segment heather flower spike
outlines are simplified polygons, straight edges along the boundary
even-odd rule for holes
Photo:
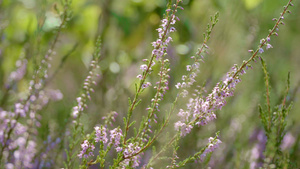
[[[127,119],[126,120],[124,132],[124,144],[126,143],[126,139],[129,128],[129,121],[132,115],[134,109],[138,102],[138,97],[143,90],[144,89],[152,85],[150,82],[145,82],[147,77],[148,77],[152,70],[152,68],[155,64],[155,60],[159,62],[162,65],[159,73],[160,79],[156,84],[158,85],[153,87],[156,88],[157,92],[151,104],[151,110],[149,110],[147,119],[144,120],[147,121],[152,118],[155,113],[154,111],[157,110],[159,111],[158,106],[159,106],[158,102],[161,100],[163,95],[168,88],[168,81],[169,75],[167,74],[170,70],[168,60],[163,58],[166,54],[167,48],[169,44],[172,40],[170,34],[176,30],[173,26],[176,22],[176,18],[177,8],[181,0],[177,0],[175,4],[174,3],[174,8],[170,8],[167,11],[166,16],[161,22],[160,28],[157,29],[158,35],[158,39],[152,43],[153,48],[151,58],[149,59],[147,64],[143,64],[140,68],[142,69],[143,73],[137,76],[140,80],[136,90],[136,95],[130,103],[130,105]],[[144,136],[142,133],[144,127],[149,126],[146,123],[145,126],[140,128],[138,135],[142,134]]]
[[[72,109],[71,115],[73,119],[73,123],[74,127],[73,130],[73,134],[70,139],[71,142],[69,146],[70,147],[67,153],[68,156],[72,156],[74,146],[71,144],[76,143],[79,132],[80,127],[80,118],[84,111],[87,107],[87,103],[88,99],[91,100],[91,96],[90,95],[93,90],[93,86],[96,85],[96,79],[99,77],[98,72],[100,68],[99,63],[101,47],[101,40],[99,36],[96,42],[96,47],[92,60],[91,60],[89,69],[88,74],[83,83],[83,86],[79,95],[76,100],[76,104],[75,105]],[[105,142],[107,142],[107,138],[105,138],[106,134],[105,128],[101,128],[97,127],[95,128],[97,136],[98,137],[94,140],[98,142],[100,141]],[[78,156],[82,157],[86,151],[86,149],[94,149],[93,144],[91,146],[86,139],[86,143],[82,145],[82,150],[81,152]],[[72,166],[72,161],[70,161],[70,157],[67,162],[68,166]],[[92,155],[91,151],[90,154],[84,156],[88,157]]]

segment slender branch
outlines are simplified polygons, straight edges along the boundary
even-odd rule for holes
[[[153,103],[153,105],[151,109],[151,111],[148,115],[147,119],[146,120],[147,123],[149,118],[150,119],[153,115],[156,109],[155,108],[156,104],[157,106],[158,100],[158,96],[160,92],[162,85],[162,80],[164,65],[164,59],[162,59],[161,69],[160,72],[160,76],[159,83],[156,94],[155,94],[154,98],[156,98]],[[137,139],[143,130],[141,130],[141,132],[140,130],[134,139],[134,141]],[[149,126],[144,124],[146,123],[141,124],[144,125],[144,130],[146,131],[148,127]],[[143,138],[146,132],[143,132],[141,138]],[[142,141],[141,139],[140,143]]]
[[[259,51],[259,49],[263,47],[266,43],[266,41],[263,41],[259,46],[259,47],[255,52],[250,58],[250,59],[243,63],[241,66],[236,72],[233,77],[233,78],[237,76],[245,66],[256,57]],[[293,0],[289,0],[288,4],[285,6],[284,10],[281,14],[279,18],[278,18],[276,23],[269,33],[267,37],[268,38],[270,38],[273,34],[278,26],[281,22],[282,19],[288,8],[291,4],[291,1]]]
[[[125,145],[126,143],[127,135],[129,128],[129,122],[133,111],[138,101],[138,98],[141,91],[146,78],[149,75],[151,66],[153,62],[155,56],[156,56],[153,52],[152,55],[148,64],[147,68],[143,74],[143,76],[139,84],[139,86],[136,92],[136,94],[133,101],[132,102],[130,108],[129,106],[128,115],[126,121],[124,133],[124,139],[123,144]],[[161,39],[165,39],[166,36],[171,23],[171,19],[169,19],[165,30],[164,31],[163,35]],[[171,15],[171,18],[174,17],[177,10],[178,5],[180,1],[177,1]],[[161,45],[162,44],[158,44],[155,49],[159,49]]]
[[[123,157],[123,159],[128,159],[139,154],[151,146],[152,144],[158,137],[162,132],[164,128],[165,128],[168,123],[170,119],[171,114],[173,113],[175,109],[175,105],[174,104],[166,120],[160,129],[154,137],[142,148],[136,153],[126,157]],[[177,101],[176,99],[175,104]]]

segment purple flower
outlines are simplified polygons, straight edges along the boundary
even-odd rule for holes
[[[178,90],[181,86],[181,83],[178,82],[175,86]]]
[[[136,76],[138,77],[137,78],[141,80],[142,80],[143,76],[140,74]]]
[[[94,145],[90,144],[88,140],[85,140],[81,145],[81,149],[82,149],[78,155],[76,155],[80,158],[88,158],[90,156],[94,156],[93,152],[91,151],[94,151],[95,148]]]
[[[190,114],[190,112],[189,111],[185,111],[182,109],[181,108],[178,114],[178,115],[182,121],[188,121]]]
[[[16,66],[18,67],[16,71],[11,72],[10,76],[9,77],[9,81],[18,81],[22,79],[26,73],[27,66],[27,62],[29,62],[25,59],[23,60],[19,60],[16,62]]]
[[[123,135],[122,134],[122,130],[120,128],[116,128],[110,131],[110,144],[114,144],[114,146],[118,146],[120,144],[120,140]]]
[[[94,128],[96,132],[95,135],[96,135],[95,140],[95,142],[100,142],[107,143],[108,139],[107,138],[106,128],[103,126],[97,127],[99,126],[95,127]]]
[[[150,82],[147,82],[143,84],[142,87],[144,89],[152,85]]]
[[[206,156],[208,152],[209,153],[212,152],[217,148],[218,148],[220,143],[223,143],[218,139],[217,139],[210,137],[209,139],[209,143],[208,143],[206,148],[202,154],[200,156],[200,161],[202,162]]]
[[[274,47],[270,44],[267,44],[266,49],[269,50],[267,49],[272,48]]]
[[[186,134],[190,133],[192,128],[194,127],[190,125],[182,122],[180,121],[179,121],[175,123],[175,130],[177,130],[177,132],[180,128],[180,136],[184,137]]]
[[[287,133],[284,137],[280,146],[282,150],[287,150],[292,147],[295,142],[296,139],[295,139],[293,135],[289,132],[290,133]]]
[[[26,112],[23,105],[20,103],[16,103],[15,106],[15,112],[16,114],[22,116],[20,117],[25,117],[26,116]]]
[[[173,18],[170,23],[170,24],[174,25],[176,22],[175,18],[174,20]]]
[[[121,162],[121,166],[125,168],[125,167],[127,168],[128,166],[134,168],[138,167],[140,163],[140,157],[139,155],[135,155],[137,152],[138,154],[141,149],[136,142],[134,145],[133,143],[129,143],[129,144],[125,149],[123,153],[123,154],[125,158],[131,156],[133,156],[127,159],[126,159]]]
[[[6,169],[15,169],[14,164],[10,163],[6,163],[8,164],[5,164]]]
[[[146,64],[144,64],[140,66],[140,69],[143,71],[147,70],[147,68],[148,68]]]
[[[168,45],[170,42],[171,40],[172,42],[172,37],[167,37],[165,41],[164,45]]]
[[[117,147],[116,150],[117,152],[121,152],[122,151],[122,147]]]
[[[265,41],[265,39],[261,39],[260,42],[260,44],[263,44]]]
[[[187,71],[191,71],[191,65],[190,65],[185,66],[187,67]]]
[[[265,51],[261,48],[259,48],[259,53],[263,53]]]
[[[175,32],[177,30],[173,27],[171,27],[170,30],[170,32]]]
[[[51,99],[51,100],[56,101],[58,101],[62,99],[63,97],[63,95],[60,90],[49,90],[48,89],[47,94]]]

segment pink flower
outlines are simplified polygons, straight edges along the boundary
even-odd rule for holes
[[[96,142],[100,142],[107,143],[108,139],[107,138],[106,128],[102,126],[98,127],[99,126],[93,128],[96,130],[95,136],[96,134],[95,141]]]
[[[92,151],[94,151],[95,148],[94,145],[90,144],[88,140],[85,140],[81,145],[82,150],[80,152],[77,156],[80,158],[87,158],[91,156],[95,156],[94,155]]]
[[[122,134],[122,130],[120,128],[116,128],[110,131],[110,144],[114,144],[114,146],[118,146],[120,144],[120,140],[123,135]]]

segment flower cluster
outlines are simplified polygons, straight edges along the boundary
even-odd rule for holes
[[[284,137],[280,146],[280,147],[283,151],[288,150],[291,146],[292,148],[292,146],[295,142],[296,141],[295,137],[290,133],[292,132],[288,132]]]
[[[15,113],[16,115],[20,115],[21,117],[25,117],[26,115],[26,111],[24,109],[24,105],[23,105],[20,103],[16,103],[15,106]]]
[[[202,61],[204,62],[201,58],[199,61],[199,59],[195,56],[190,57],[196,60],[195,61],[192,65],[188,65],[186,66],[186,70],[189,72],[188,75],[183,75],[182,78],[182,83],[179,82],[174,86],[178,89],[182,89],[181,93],[183,97],[186,97],[188,93],[187,89],[191,87],[196,81],[195,79],[197,75],[200,72],[199,67],[200,69],[200,60]],[[201,57],[203,58],[202,54]]]
[[[190,58],[194,60],[192,65],[188,65],[186,66],[187,74],[182,76],[182,82],[180,83],[178,83],[174,86],[178,89],[180,89],[179,94],[179,96],[185,97],[188,95],[188,91],[187,89],[191,87],[196,81],[195,79],[199,72],[200,72],[199,67],[200,69],[200,62],[203,62],[204,64],[204,58],[203,53],[209,53],[206,51],[210,48],[206,44],[210,37],[210,35],[214,27],[218,21],[219,14],[218,12],[213,16],[215,17],[211,17],[211,24],[209,24],[208,23],[206,32],[204,35],[204,41],[203,43],[196,53],[196,55]]]
[[[28,63],[27,59],[21,59],[16,62],[17,70],[14,71],[10,73],[9,80],[9,82],[17,81],[21,80],[24,76],[26,72],[27,67],[27,63]]]
[[[75,100],[77,101],[77,105],[73,107],[73,113],[72,111],[73,118],[77,118],[80,112],[84,110],[84,104],[83,106],[84,102],[83,104],[82,99],[83,98],[79,97]]]
[[[254,146],[251,151],[250,162],[251,160],[250,167],[252,169],[262,167],[262,164],[259,159],[262,159],[264,155],[263,154],[264,150],[265,152],[265,146],[267,139],[264,132],[262,130],[258,131],[255,130],[251,137],[254,139],[252,140],[256,140],[258,141]]]
[[[40,90],[37,98],[32,94],[31,99],[26,102],[25,101],[25,105],[21,103],[15,103],[15,107],[14,111],[5,111],[1,110],[0,113],[0,138],[2,145],[3,152],[7,152],[11,150],[15,150],[15,154],[12,159],[16,162],[14,162],[16,168],[23,165],[31,169],[33,166],[32,160],[35,155],[36,151],[35,141],[34,138],[29,138],[29,133],[36,134],[37,132],[37,128],[33,126],[39,127],[40,125],[39,119],[42,118],[36,112],[41,109],[48,104],[49,100],[58,100],[62,99],[62,95],[59,90]],[[17,120],[20,118],[25,118],[28,117],[27,125],[22,124]],[[17,154],[27,154],[26,157],[21,157]],[[12,163],[8,163],[8,166],[12,166]]]
[[[3,152],[4,158],[9,159],[13,159],[13,161],[8,161],[6,164],[6,168],[21,168],[21,166],[23,166],[27,168],[32,168],[33,166],[32,160],[35,155],[36,151],[36,143],[32,140],[28,140],[28,127],[20,123],[13,118],[18,116],[18,114],[23,115],[24,115],[23,109],[21,104],[16,104],[16,111],[14,112],[0,110],[0,137],[1,147]],[[9,152],[14,150],[13,156],[11,158]],[[9,133],[13,130],[11,129],[14,129],[12,133]],[[24,157],[23,154],[27,154]],[[6,130],[9,129],[11,130]]]
[[[221,110],[226,103],[226,98],[232,96],[233,96],[234,91],[236,84],[242,80],[238,77],[246,72],[243,69],[239,74],[237,64],[232,69],[234,70],[229,72],[226,77],[222,82],[217,84],[209,95],[205,99],[198,95],[196,98],[190,98],[187,107],[187,111],[180,109],[178,115],[181,120],[175,123],[175,130],[181,131],[181,136],[184,136],[190,132],[194,125],[205,125],[216,118],[215,111],[217,110]]]
[[[78,153],[78,157],[83,158],[81,157],[85,154],[87,155],[83,157],[86,158],[90,157],[88,156],[93,156],[93,154],[92,152],[95,148],[95,143],[100,143],[109,147],[114,146],[116,147],[116,151],[119,152],[123,150],[121,149],[123,148],[119,147],[120,141],[123,135],[122,136],[122,131],[120,128],[116,128],[112,130],[109,131],[106,127],[101,125],[100,127],[96,126],[95,128],[94,126],[95,131],[94,138],[94,142],[90,142],[89,140],[84,140],[84,141],[81,145],[81,150],[79,154]],[[108,140],[108,136],[107,133],[110,133],[110,137]],[[89,150],[89,153],[87,153],[87,150]],[[108,141],[109,139],[109,143]]]
[[[269,35],[266,39],[261,39],[260,42],[261,47],[262,46],[266,46],[267,51],[269,49],[274,47],[270,44],[266,42],[270,42],[271,40]],[[259,53],[263,53],[264,51],[262,47],[259,48]]]
[[[177,132],[180,128],[180,134],[181,136],[185,136],[186,134],[190,133],[193,127],[192,125],[184,123],[185,122],[179,121],[175,123],[175,130],[177,130]]]
[[[113,144],[116,148],[117,146],[117,151],[118,153],[119,149],[118,147],[120,143],[121,137],[123,136],[122,134],[122,130],[120,128],[116,128],[110,131],[110,144]]]
[[[140,148],[137,144],[129,143],[127,147],[125,149],[123,153],[123,154],[125,158],[125,160],[121,162],[120,166],[125,169],[125,168],[130,167],[135,168],[139,166],[140,162],[140,155],[134,155],[137,153],[141,150],[141,146]]]
[[[159,104],[156,102],[155,104],[154,101],[158,101],[162,100],[164,95],[169,88],[168,86],[169,82],[168,80],[170,77],[168,73],[170,70],[169,65],[169,61],[170,60],[166,59],[162,61],[162,66],[160,72],[158,73],[159,79],[159,80],[160,81],[156,82],[156,86],[153,88],[157,90],[157,92],[155,96],[151,101],[153,104],[154,110],[155,108],[158,112],[159,111],[158,106],[159,108]]]
[[[94,128],[96,132],[95,135],[95,142],[100,142],[107,143],[108,139],[107,138],[106,128],[102,126],[98,127],[98,126]]]
[[[141,71],[142,69],[142,74],[140,74],[136,77],[141,80],[145,80],[148,75],[152,71],[152,67],[156,64],[154,60],[152,59],[156,58],[156,60],[160,60],[164,57],[163,56],[167,54],[167,48],[169,44],[172,40],[172,38],[169,34],[176,31],[176,29],[171,25],[174,25],[179,18],[175,15],[179,7],[178,4],[183,0],[177,0],[175,5],[174,3],[174,10],[168,9],[167,8],[166,13],[167,17],[163,19],[161,24],[159,28],[157,29],[159,37],[156,41],[152,42],[152,46],[155,48],[152,51],[152,55],[150,60],[146,59],[142,60],[147,63],[140,66]],[[152,85],[149,81],[144,84],[142,84],[142,88],[146,88]],[[184,8],[179,8],[182,9]]]
[[[166,52],[167,48],[169,44],[172,40],[172,37],[169,36],[169,33],[174,32],[177,30],[173,27],[170,27],[170,25],[174,25],[176,23],[175,14],[175,13],[171,15],[171,18],[167,19],[163,19],[162,22],[161,27],[157,29],[158,33],[159,33],[159,37],[156,41],[152,42],[152,46],[155,48],[152,51],[152,55],[156,56],[156,60],[159,60]]]
[[[219,139],[211,137],[207,140],[209,140],[209,142],[206,147],[204,151],[200,156],[199,158],[201,162],[202,162],[208,153],[212,152],[217,148],[218,148],[220,143],[222,143]]]
[[[170,8],[166,10],[166,17],[162,21],[160,28],[157,29],[159,38],[155,41],[151,43],[154,48],[152,51],[152,56],[150,60],[146,59],[142,60],[147,63],[143,65],[139,68],[143,70],[143,74],[140,74],[136,77],[141,80],[142,84],[142,89],[146,88],[152,85],[150,82],[144,82],[144,81],[148,74],[152,72],[152,67],[156,64],[154,60],[155,57],[160,66],[160,70],[158,74],[159,79],[153,88],[157,90],[154,96],[151,100],[151,104],[146,109],[148,112],[147,118],[146,118],[141,122],[141,126],[139,131],[135,139],[139,137],[140,143],[148,140],[149,136],[147,132],[153,133],[152,132],[150,123],[153,122],[157,123],[157,117],[156,112],[159,112],[159,105],[165,94],[168,89],[170,75],[168,74],[170,70],[169,65],[169,60],[164,58],[165,55],[167,55],[167,48],[172,39],[169,34],[177,30],[171,25],[174,25],[178,19],[175,14],[177,13],[177,9],[184,9],[178,6],[181,0],[177,0],[174,5],[174,9],[172,11]]]
[[[37,113],[41,110],[48,104],[50,100],[55,100],[53,101],[61,100],[63,96],[59,90],[48,90],[44,89],[46,80],[48,77],[48,70],[51,66],[50,62],[52,58],[51,55],[54,55],[55,53],[51,48],[41,61],[39,66],[32,77],[32,79],[29,83],[29,94],[27,99],[15,103],[15,107],[14,111],[2,111],[6,113],[0,113],[5,116],[4,120],[5,128],[1,129],[0,138],[4,143],[1,148],[3,153],[10,150],[15,150],[13,157],[7,157],[7,159],[11,159],[14,163],[14,168],[20,168],[22,165],[26,168],[33,168],[33,159],[37,151],[36,148],[35,137],[37,133],[37,127],[41,126],[40,122],[41,116]],[[18,69],[10,74],[9,83],[16,82],[22,79],[26,72],[27,64],[27,60],[23,58],[22,62],[20,59],[16,64],[17,68]],[[25,125],[19,122],[21,118],[27,118]],[[9,169],[12,165],[12,163],[7,163]],[[26,153],[26,156],[21,155]]]
[[[32,163],[32,159],[34,158],[36,151],[36,144],[35,142],[31,140],[26,143],[26,137],[20,137],[16,140],[15,140],[11,146],[11,149],[18,149],[14,151],[14,167],[16,168],[20,168],[23,164],[25,168],[31,168],[35,165]],[[27,155],[24,155],[25,154]]]
[[[86,140],[81,144],[81,150],[79,154],[78,155],[79,158],[87,158],[91,156],[94,156],[93,152],[95,148],[96,147],[92,144],[88,142],[90,141]]]
[[[156,88],[156,93],[154,97],[151,100],[151,105],[147,108],[145,109],[148,111],[148,115],[147,118],[144,123],[143,131],[139,131],[142,133],[141,137],[141,141],[145,142],[148,140],[149,136],[147,133],[148,132],[152,133],[150,122],[154,122],[157,123],[157,117],[156,112],[159,112],[159,105],[162,100],[163,100],[164,96],[164,95],[169,88],[168,87],[169,82],[168,80],[170,77],[168,73],[170,71],[169,64],[169,60],[167,59],[160,59],[159,63],[160,62],[162,64],[160,72],[158,73],[159,79],[159,80],[154,87],[155,90]]]
[[[91,99],[90,94],[90,93],[95,91],[94,90],[92,87],[92,84],[96,85],[97,84],[95,80],[95,78],[99,76],[99,75],[97,72],[100,67],[99,68],[98,62],[98,58],[95,58],[91,61],[90,66],[91,70],[90,70],[88,75],[84,81],[83,86],[83,90],[80,96],[76,99],[77,101],[77,105],[73,107],[72,115],[74,119],[78,118],[87,106],[86,104],[87,100],[87,99]]]

